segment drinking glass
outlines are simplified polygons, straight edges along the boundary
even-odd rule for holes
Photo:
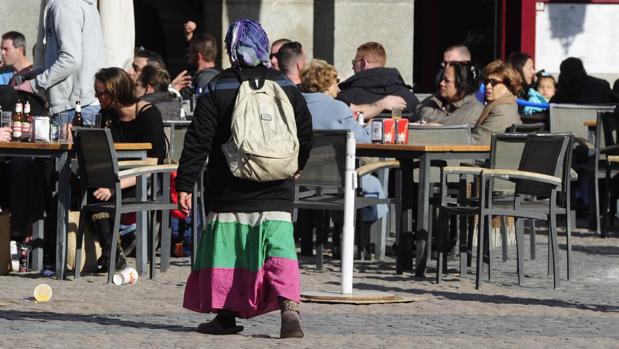
[[[95,128],[102,128],[104,127],[103,122],[103,117],[102,113],[96,113],[95,116]]]
[[[62,112],[57,115],[58,121],[58,143],[72,143],[71,130],[71,114],[67,112]]]
[[[12,125],[12,112],[4,111],[1,114],[1,120],[0,127],[11,127]]]
[[[397,107],[394,107],[392,110],[391,118],[392,117],[394,119],[401,119],[402,116],[402,112],[401,108]]]

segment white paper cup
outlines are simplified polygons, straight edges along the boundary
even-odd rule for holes
[[[51,299],[52,295],[52,290],[50,286],[46,284],[40,284],[34,288],[34,298],[39,302],[47,302]]]
[[[132,285],[136,283],[138,279],[138,275],[137,270],[131,267],[128,267],[116,273],[113,277],[113,283],[116,285],[123,285],[128,284]]]

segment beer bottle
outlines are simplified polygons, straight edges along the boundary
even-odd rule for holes
[[[30,106],[29,101],[26,101],[26,102],[23,107],[23,113],[21,125],[22,127],[22,131],[21,140],[25,142],[29,142],[31,140],[32,122],[32,117],[30,114]]]
[[[12,141],[16,142],[20,142],[21,141],[22,131],[22,119],[23,115],[22,114],[23,106],[20,100],[18,100],[17,104],[16,102],[15,110],[12,117],[13,122],[12,129]]]
[[[83,127],[83,120],[81,110],[81,106],[80,101],[76,101],[75,109],[75,113],[71,123],[73,127]]]

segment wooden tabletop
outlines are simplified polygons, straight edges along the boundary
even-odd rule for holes
[[[585,120],[583,123],[584,126],[591,127],[596,127],[597,125],[597,120]]]
[[[0,142],[0,149],[31,149],[54,150],[72,150],[72,144],[64,143],[42,143],[20,142]],[[148,150],[152,149],[152,145],[149,143],[114,143],[115,150],[119,151],[138,150]]]
[[[383,144],[376,143],[372,144],[357,144],[355,148],[362,150],[382,150],[401,151],[424,152],[490,152],[490,145],[479,145],[457,144],[451,145],[447,144],[433,145],[421,145],[399,144]]]

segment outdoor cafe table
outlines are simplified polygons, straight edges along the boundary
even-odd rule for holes
[[[416,227],[418,236],[427,236],[427,240],[417,240],[415,266],[415,276],[420,277],[425,276],[426,263],[431,251],[431,245],[432,233],[429,229],[430,219],[430,169],[432,160],[467,160],[484,159],[489,157],[490,145],[425,145],[391,144],[356,144],[356,157],[394,158],[400,161],[402,174],[402,193],[410,195],[413,178],[413,160],[419,160],[419,188],[417,192],[417,216]],[[409,202],[402,209],[400,222],[396,222],[396,233],[399,237],[403,231],[411,231],[409,224],[411,224],[413,196],[407,200],[402,200],[403,203]],[[402,272],[400,257],[399,255],[396,261],[396,270],[398,274]]]
[[[56,278],[63,279],[66,263],[66,239],[68,231],[68,215],[70,208],[70,154],[73,144],[59,143],[0,142],[0,156],[15,157],[45,158],[54,160],[57,177],[56,191],[57,195],[57,215],[56,270]],[[151,143],[114,143],[118,158],[131,159],[146,159],[146,151],[152,148]],[[32,264],[34,270],[41,270],[43,265],[43,251],[42,247],[43,233],[43,221],[39,220],[33,224],[33,239]],[[138,271],[142,276],[146,271],[146,241],[138,241],[136,252]],[[140,176],[136,183],[138,197],[142,199],[146,198],[146,181]],[[141,229],[146,229],[146,214],[137,214],[137,226]],[[137,236],[144,236],[142,233]]]

